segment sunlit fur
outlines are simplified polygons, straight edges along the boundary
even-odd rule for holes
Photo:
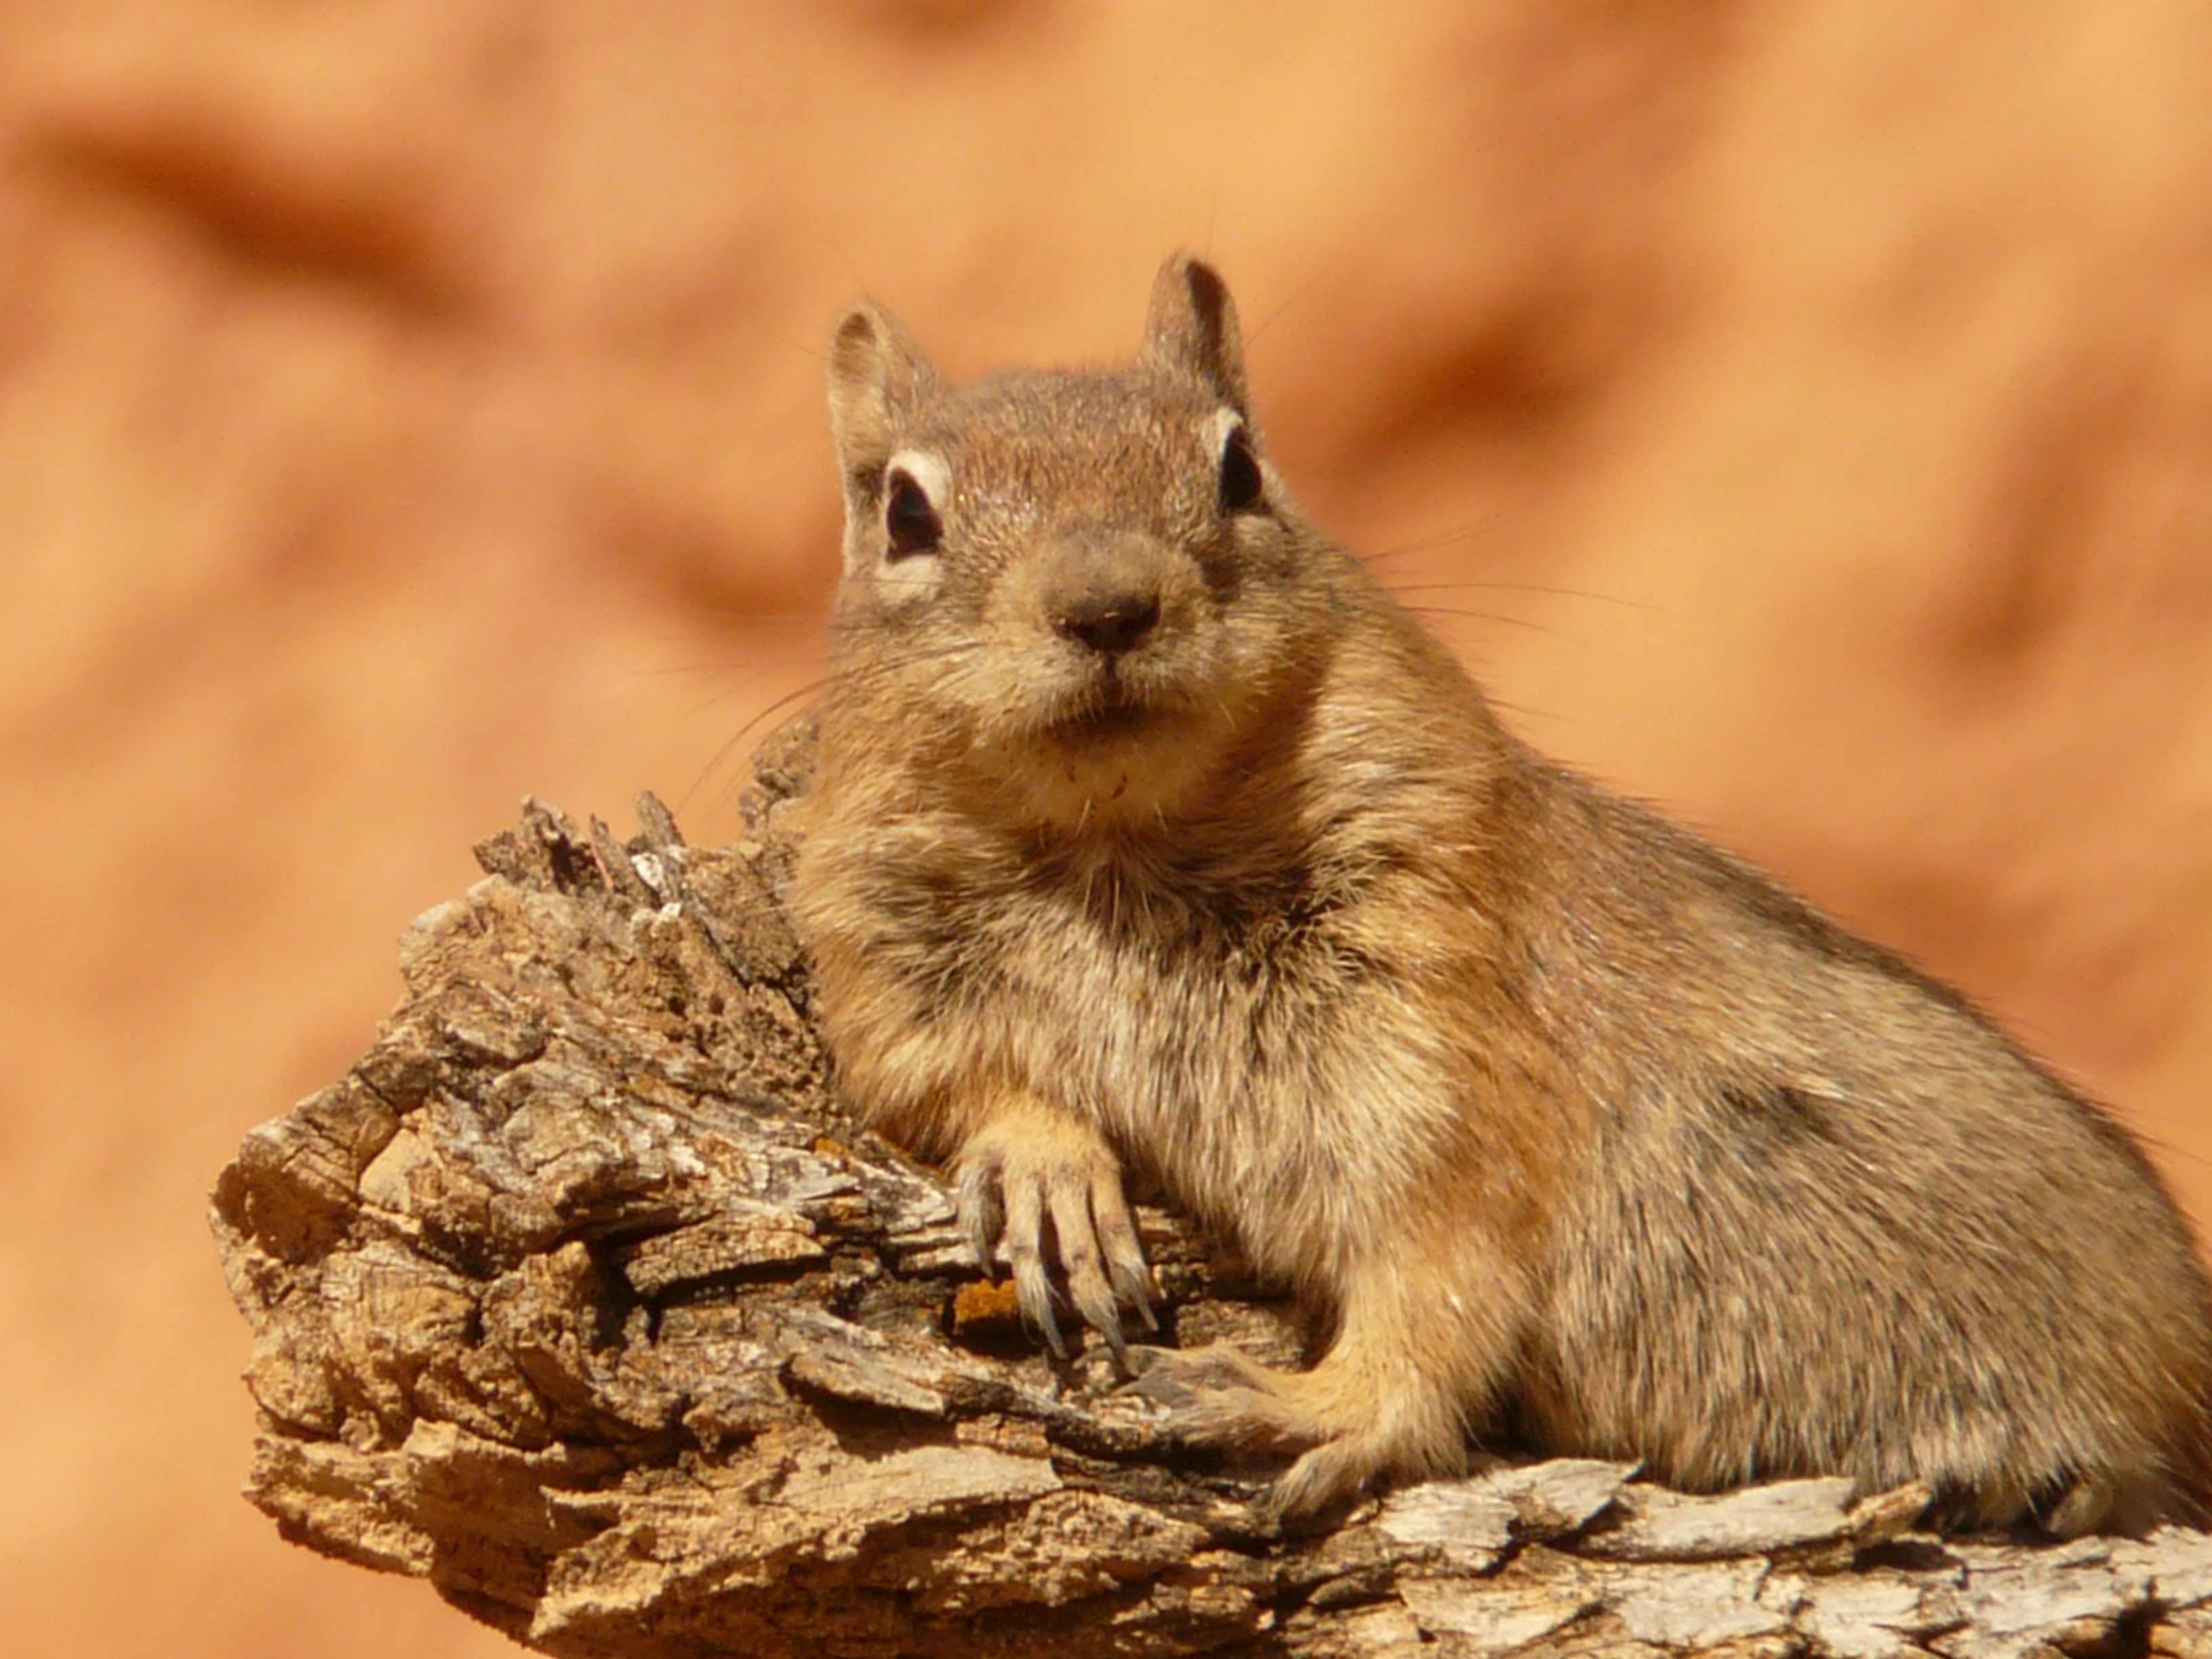
[[[1163,270],[1138,362],[1123,374],[1018,374],[952,389],[884,312],[856,309],[832,342],[832,405],[848,495],[848,572],[794,897],[844,1095],[888,1134],[955,1165],[970,1228],[1003,1239],[1033,1317],[1048,1316],[1047,1240],[1082,1316],[1110,1328],[1141,1281],[1115,1172],[1134,1165],[1324,1314],[1331,1346],[1309,1372],[1285,1376],[1222,1352],[1164,1358],[1148,1374],[1194,1437],[1304,1449],[1279,1492],[1288,1508],[1320,1507],[1375,1480],[1457,1469],[1470,1435],[1626,1460],[1692,1488],[1792,1474],[1844,1473],[1871,1488],[1925,1477],[1952,1522],[2134,1526],[2205,1512],[2212,1349],[2204,1283],[2173,1207],[2131,1141],[1949,993],[1690,835],[1534,756],[1505,732],[1458,665],[1343,551],[1304,524],[1269,469],[1265,511],[1224,519],[1217,501],[1224,415],[1249,416],[1233,307],[1210,270],[1182,258]],[[1112,672],[1051,625],[1056,588],[1102,559],[1158,586],[1160,622]],[[929,583],[885,574],[880,470],[896,449],[936,457],[945,539]]]

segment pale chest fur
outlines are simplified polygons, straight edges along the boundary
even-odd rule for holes
[[[849,981],[826,1011],[839,1052],[883,1055],[860,1093],[895,1131],[935,1094],[1007,1084],[1097,1125],[1134,1167],[1156,1173],[1174,1197],[1238,1238],[1258,1266],[1316,1288],[1335,1284],[1358,1242],[1389,1235],[1415,1184],[1438,1168],[1457,1113],[1451,1051],[1430,999],[1371,949],[1359,889],[1325,869],[1244,860],[1233,869],[1162,846],[1091,845],[1051,849],[927,840],[928,854],[877,859],[851,891],[850,924],[830,947],[850,966]]]

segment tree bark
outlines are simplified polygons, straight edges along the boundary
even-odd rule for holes
[[[1710,1653],[2212,1655],[2212,1539],[2183,1531],[2052,1547],[1917,1534],[1923,1490],[1855,1497],[1847,1481],[1798,1480],[1705,1498],[1668,1492],[1601,1462],[1495,1462],[1468,1479],[1402,1489],[1324,1528],[1285,1529],[1260,1504],[1268,1471],[1179,1449],[1152,1404],[1127,1393],[1095,1340],[1056,1363],[1019,1326],[1011,1292],[969,1261],[939,1177],[838,1115],[827,1091],[800,951],[778,908],[792,847],[780,821],[811,760],[811,726],[798,721],[764,744],[737,846],[690,848],[650,796],[627,844],[532,801],[517,826],[477,848],[487,879],[414,921],[400,948],[406,995],[375,1042],[340,1080],[251,1134],[216,1187],[212,1218],[230,1288],[255,1333],[247,1378],[260,1413],[248,1494],[289,1539],[361,1565],[426,1577],[453,1603],[544,1652],[577,1656],[1038,1654]],[[1276,1363],[1297,1363],[1304,1336],[1294,1312],[1172,1214],[1146,1207],[1141,1226],[1166,1299],[1164,1340],[1234,1340]]]

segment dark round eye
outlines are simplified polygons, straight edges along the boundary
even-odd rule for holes
[[[1224,441],[1220,462],[1218,499],[1220,511],[1228,517],[1253,512],[1264,507],[1264,478],[1246,428],[1240,424],[1231,427]]]
[[[912,477],[900,470],[889,475],[884,518],[888,541],[885,557],[893,562],[917,555],[938,551],[942,536],[942,524],[926,492]]]

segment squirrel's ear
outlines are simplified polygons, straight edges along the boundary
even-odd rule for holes
[[[938,385],[938,375],[908,330],[892,314],[872,304],[862,302],[842,316],[832,334],[829,355],[829,395],[834,441],[848,481],[881,469],[896,447],[898,429],[905,415]]]
[[[1250,414],[1240,330],[1236,308],[1224,279],[1210,266],[1190,254],[1178,252],[1162,266],[1152,289],[1141,356],[1196,379],[1216,392],[1230,407],[1249,420]]]

